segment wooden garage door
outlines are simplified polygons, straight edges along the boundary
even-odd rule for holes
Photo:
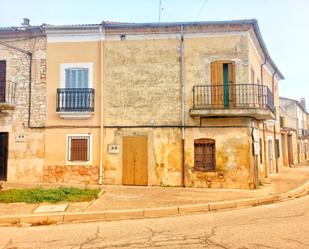
[[[148,140],[147,136],[127,136],[123,138],[123,177],[122,177],[124,185],[139,185],[143,186],[148,184],[148,172],[147,168],[148,162]]]

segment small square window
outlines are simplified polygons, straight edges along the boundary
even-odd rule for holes
[[[90,161],[90,136],[88,135],[86,136],[68,136],[68,161],[74,162],[89,161]]]

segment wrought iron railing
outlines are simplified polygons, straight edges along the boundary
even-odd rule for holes
[[[0,89],[0,103],[12,104],[13,105],[15,104],[15,100],[16,84],[15,82],[8,80],[7,80],[5,84],[6,85],[1,86]]]
[[[193,87],[193,109],[239,109],[243,108],[264,109],[269,109],[274,113],[275,109],[273,95],[268,87],[264,85],[252,84],[238,84],[234,85],[198,85]]]
[[[93,112],[94,110],[94,89],[90,88],[60,88],[58,89],[57,90],[57,106],[56,111],[59,112]]]

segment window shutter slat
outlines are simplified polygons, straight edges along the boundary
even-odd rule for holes
[[[194,158],[195,164],[194,166],[196,170],[205,171],[211,171],[215,170],[216,163],[215,162],[215,141],[211,139],[198,139],[194,141]]]
[[[73,137],[69,140],[70,144],[70,155],[71,155],[69,160],[72,161],[88,161],[89,159],[89,137]]]

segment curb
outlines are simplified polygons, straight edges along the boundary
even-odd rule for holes
[[[63,212],[55,214],[56,213],[22,215],[14,215],[0,216],[0,226],[7,226],[16,225],[18,226],[29,225],[33,226],[42,225],[58,224],[72,222],[106,221],[149,218],[165,217],[197,213],[217,212],[223,210],[244,208],[245,207],[250,207],[286,201],[303,196],[309,193],[309,180],[306,183],[299,187],[290,191],[276,195],[265,196],[257,198],[249,198],[230,201],[213,202],[202,204],[183,205],[166,207],[148,208],[121,210],[100,211],[68,213]]]

